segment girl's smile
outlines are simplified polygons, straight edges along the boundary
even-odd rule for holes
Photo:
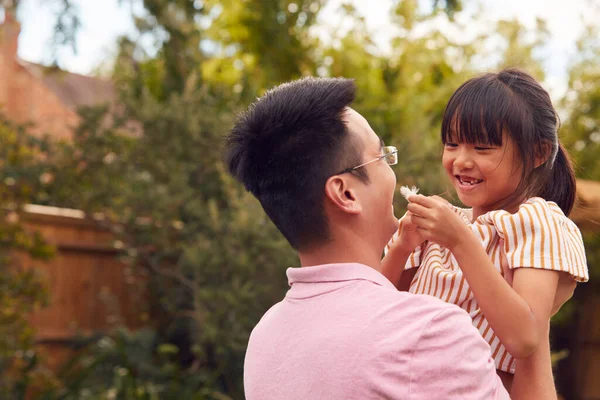
[[[478,179],[470,176],[464,175],[455,175],[455,177],[458,181],[458,183],[461,188],[461,190],[471,190],[478,185],[484,181],[482,179]]]

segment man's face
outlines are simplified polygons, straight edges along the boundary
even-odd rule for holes
[[[390,165],[388,165],[384,159],[363,166],[369,177],[370,182],[366,184],[361,182],[357,187],[357,191],[362,208],[362,216],[367,223],[365,225],[369,231],[364,233],[380,240],[383,248],[398,228],[398,221],[393,212],[393,200],[396,184],[396,176]],[[357,138],[356,142],[359,143],[362,156],[361,163],[367,162],[382,156],[383,142],[372,129],[365,118],[349,107],[346,112],[345,119],[349,133]]]

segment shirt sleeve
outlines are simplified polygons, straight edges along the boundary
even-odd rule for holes
[[[444,309],[433,319],[423,331],[416,345],[410,367],[409,399],[414,400],[447,399],[506,399],[510,398],[496,372],[495,364],[491,356],[490,348],[477,330],[472,324],[470,318],[466,312],[457,307]]]
[[[428,242],[424,242],[412,252],[407,261],[405,265],[405,271],[410,269],[419,267],[421,258],[421,254],[425,245]],[[384,249],[384,255],[386,255],[390,248],[391,244],[398,240],[399,230],[397,230],[389,242]],[[402,218],[399,219],[399,227],[402,220],[407,217],[406,213]]]
[[[505,211],[498,211],[488,214],[490,221],[496,228],[499,235],[504,241],[505,251],[510,268],[536,268],[567,272],[577,281],[584,282],[588,280],[589,276],[583,241],[581,233],[577,226],[565,216],[556,204],[539,198],[534,198],[521,205],[517,213],[511,214]]]

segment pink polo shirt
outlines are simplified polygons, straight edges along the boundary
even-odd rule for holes
[[[489,346],[473,326],[467,313],[458,307],[430,296],[399,292],[380,272],[361,264],[330,264],[310,267],[287,269],[287,275],[291,287],[284,299],[266,313],[251,334],[245,359],[244,382],[246,400],[389,399],[509,399],[508,395],[496,373]]]

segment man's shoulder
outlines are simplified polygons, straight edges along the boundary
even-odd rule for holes
[[[393,293],[382,293],[371,311],[364,321],[368,327],[368,336],[372,338],[371,343],[376,347],[368,351],[378,352],[377,347],[381,350],[389,351],[394,349],[387,349],[387,344],[398,350],[404,346],[412,349],[417,346],[423,336],[427,336],[433,333],[455,337],[465,335],[478,337],[480,335],[474,327],[468,314],[458,306],[441,301],[433,296],[391,291]]]
[[[318,306],[322,315],[328,315],[329,321],[336,321],[342,324],[354,324],[368,328],[369,335],[374,339],[386,340],[391,336],[409,336],[416,341],[422,332],[434,330],[441,333],[462,330],[478,334],[466,312],[456,305],[445,302],[433,296],[398,291],[381,287],[367,290],[360,289],[356,292],[349,291],[343,295],[344,299],[337,298],[328,302],[321,298]],[[273,305],[262,317],[253,330],[252,334],[255,338],[272,335],[274,330],[278,330],[282,326],[296,325],[302,319],[304,325],[313,325],[317,323],[314,318],[307,318],[306,313],[300,313],[303,301],[296,303],[294,307],[289,307],[289,299],[285,298]],[[311,301],[312,305],[304,305],[314,311],[315,304]]]
[[[371,366],[366,368],[365,374],[374,382],[385,376],[387,385],[400,385],[392,392],[409,391],[411,398],[420,399],[447,398],[496,398],[499,385],[489,347],[472,323],[468,314],[458,306],[444,302],[431,296],[405,293],[389,296],[389,308],[372,318],[364,337],[360,338],[364,365]]]
[[[453,304],[447,303],[433,296],[421,294],[415,294],[407,292],[392,292],[385,295],[385,301],[391,306],[385,308],[391,312],[385,314],[387,318],[404,320],[407,318],[412,318],[423,323],[431,323],[438,314],[446,315],[450,318],[459,318],[463,320],[470,321],[467,313],[459,307]]]
[[[285,300],[283,300],[276,303],[269,308],[263,315],[260,319],[258,323],[258,325],[266,323],[271,319],[275,318],[278,313],[280,310],[284,301]]]

